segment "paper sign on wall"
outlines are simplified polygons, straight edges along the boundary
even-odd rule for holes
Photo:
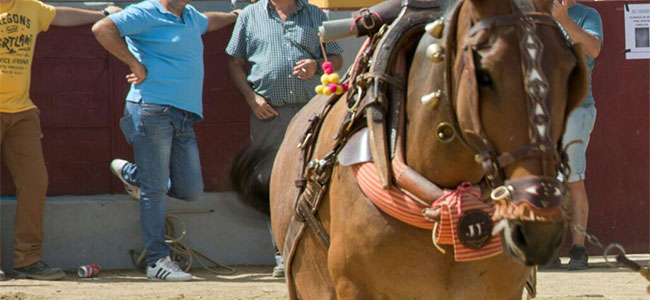
[[[626,59],[650,59],[650,4],[624,4],[625,33],[626,53]]]

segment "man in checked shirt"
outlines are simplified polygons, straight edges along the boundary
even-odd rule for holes
[[[251,143],[258,145],[264,145],[277,151],[291,118],[316,94],[314,89],[320,82],[318,74],[322,74],[323,57],[318,36],[318,27],[328,18],[320,9],[304,0],[261,0],[243,9],[236,22],[226,52],[230,57],[229,64],[230,74],[237,88],[251,109],[250,124]],[[336,42],[324,44],[328,59],[333,65],[334,70],[340,69],[342,65],[341,48]],[[281,256],[276,252],[276,265],[272,276],[284,277],[284,268]],[[250,64],[250,73],[246,73]]]

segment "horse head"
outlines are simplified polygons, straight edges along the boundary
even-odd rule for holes
[[[447,16],[445,21],[430,24],[417,49],[409,76],[409,84],[417,84],[422,88],[410,88],[407,101],[406,160],[410,166],[438,185],[445,187],[453,187],[464,181],[483,184],[496,208],[494,219],[505,225],[504,240],[511,253],[528,265],[542,265],[550,261],[564,237],[567,221],[561,205],[565,194],[564,186],[557,178],[558,172],[566,172],[563,147],[560,143],[567,116],[586,96],[586,67],[582,51],[565,38],[559,26],[550,15],[552,0],[462,0]]]

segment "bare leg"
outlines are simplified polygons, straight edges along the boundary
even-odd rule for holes
[[[570,206],[570,215],[573,221],[574,221],[586,229],[587,227],[589,207],[584,180],[580,180],[580,181],[568,183],[567,185],[572,199]],[[585,242],[585,236],[574,231],[571,231],[572,245],[577,245],[584,246]]]

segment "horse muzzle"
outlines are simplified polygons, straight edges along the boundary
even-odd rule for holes
[[[565,191],[562,183],[555,178],[551,177],[540,176],[506,181],[504,185],[493,190],[491,196],[495,203],[495,213],[493,217],[496,220],[504,220],[508,223],[505,228],[504,237],[509,250],[527,265],[544,265],[550,261],[563,240],[566,229],[566,216],[562,207]]]

